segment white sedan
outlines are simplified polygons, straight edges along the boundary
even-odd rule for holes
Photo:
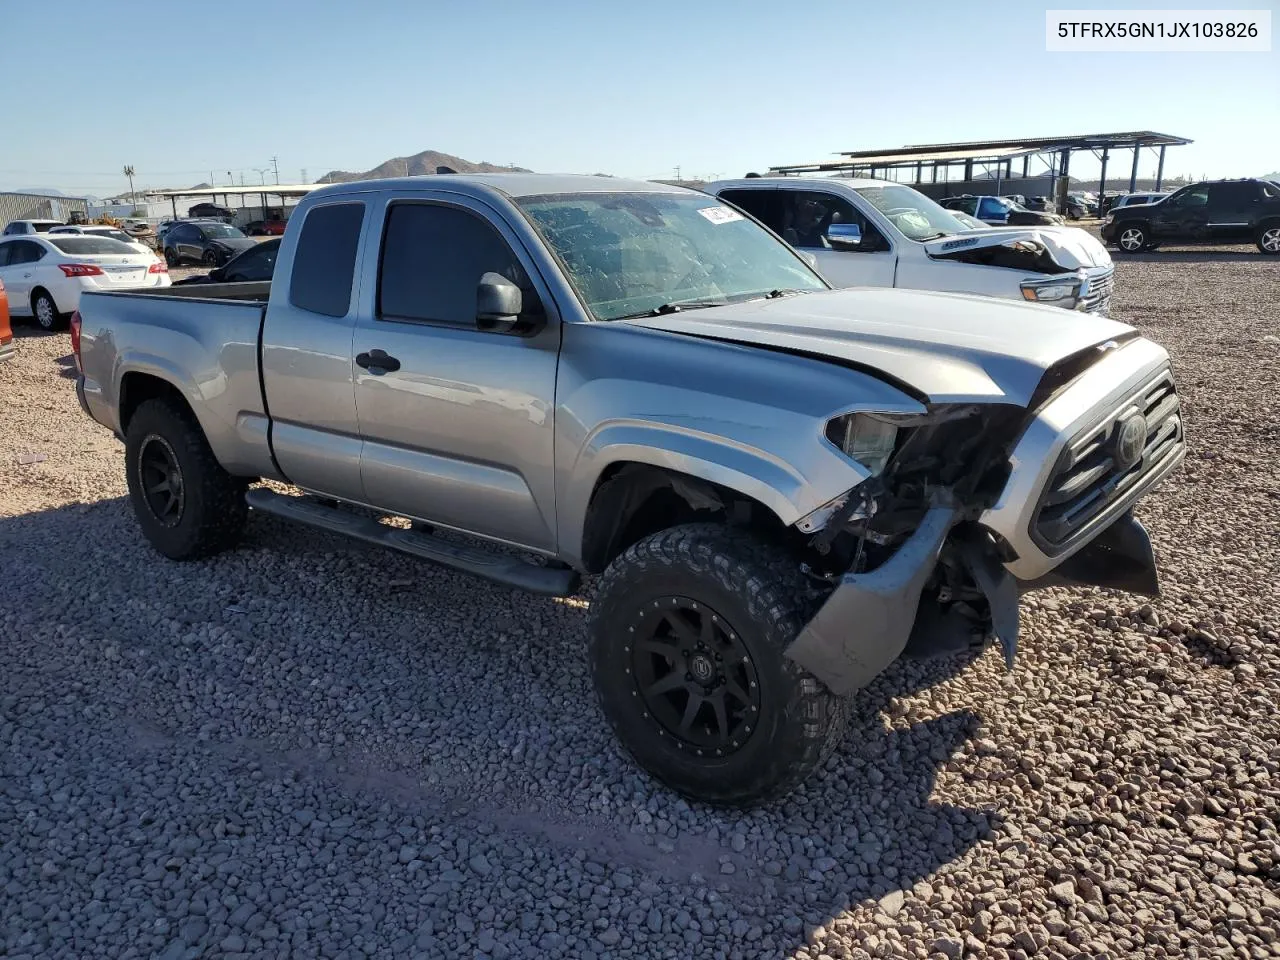
[[[160,259],[149,246],[136,239],[118,227],[103,225],[87,224],[83,225],[65,225],[54,227],[48,230],[47,235],[51,236],[65,234],[73,234],[111,238],[127,244],[136,252],[142,254],[148,254]]]
[[[78,308],[82,292],[170,286],[167,265],[152,253],[138,254],[129,245],[109,237],[43,234],[0,238],[0,280],[7,292],[11,313],[15,316],[32,316],[43,330],[58,330],[65,325],[67,316]]]

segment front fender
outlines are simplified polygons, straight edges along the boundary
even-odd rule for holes
[[[812,438],[808,460],[790,460],[772,452],[723,436],[714,436],[674,424],[631,420],[610,422],[597,428],[582,446],[560,514],[562,549],[575,554],[583,539],[588,506],[599,479],[617,464],[642,464],[694,477],[749,497],[771,510],[784,525],[790,525],[866,479],[866,472],[828,445]],[[575,563],[582,558],[575,556],[565,558]]]

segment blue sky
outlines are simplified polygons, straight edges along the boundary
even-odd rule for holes
[[[123,164],[136,166],[138,186],[183,186],[232,173],[253,183],[277,155],[282,183],[334,169],[364,170],[388,158],[427,149],[543,171],[599,172],[645,177],[736,175],[776,164],[824,159],[837,151],[958,140],[1151,129],[1193,138],[1194,145],[1170,150],[1165,173],[1219,176],[1259,175],[1280,168],[1280,52],[1173,54],[1073,54],[1044,51],[1044,5],[1015,0],[740,2],[530,2],[221,0],[217,5],[117,0],[109,3],[4,3],[2,22],[10,44],[45,52],[26,68],[7,71],[11,90],[30,82],[29,95],[6,96],[0,151],[0,188],[46,186],[101,195],[124,190]],[[1278,28],[1277,0],[1247,0],[1220,6],[1269,8]],[[1113,8],[1214,6],[1129,1]],[[1121,156],[1110,168],[1127,179],[1129,159]],[[1140,174],[1154,174],[1154,158],[1143,158]],[[1073,160],[1073,174],[1097,169]]]

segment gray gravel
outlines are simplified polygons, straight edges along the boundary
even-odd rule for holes
[[[894,667],[861,697],[848,740],[819,778],[781,805],[740,815],[692,807],[651,782],[620,755],[593,701],[583,654],[585,603],[532,598],[256,516],[241,550],[195,565],[164,563],[142,541],[126,504],[119,443],[80,414],[68,376],[68,336],[21,332],[18,360],[0,367],[0,556],[0,954],[9,957],[775,957],[1276,957],[1280,923],[1280,754],[1277,551],[1280,535],[1280,317],[1280,265],[1255,255],[1165,253],[1119,263],[1117,313],[1168,345],[1174,357],[1192,445],[1186,468],[1141,508],[1163,562],[1165,596],[1156,603],[1102,591],[1056,590],[1031,599],[1017,668],[1006,675],[999,653]]]

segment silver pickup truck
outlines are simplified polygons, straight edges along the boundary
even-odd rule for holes
[[[513,175],[431,177],[336,185],[309,194],[289,221],[271,284],[208,284],[153,293],[86,293],[72,327],[83,409],[124,441],[129,496],[143,533],[164,556],[186,561],[232,547],[252,510],[270,513],[543,594],[568,595],[595,573],[588,652],[602,711],[636,760],[675,789],[714,803],[747,804],[785,792],[818,767],[841,737],[851,697],[899,657],[998,640],[1012,663],[1021,591],[1052,583],[1088,583],[1153,594],[1158,588],[1150,542],[1130,510],[1184,455],[1179,403],[1165,351],[1120,323],[1052,308],[957,295],[889,290],[830,290],[804,259],[751,217],[699,192],[611,178]],[[300,496],[251,485],[262,477],[293,484]]]

